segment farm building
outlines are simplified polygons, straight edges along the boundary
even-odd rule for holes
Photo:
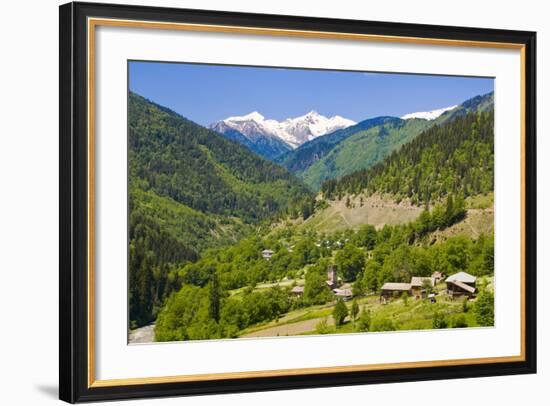
[[[435,287],[435,281],[433,277],[412,277],[410,285],[411,285],[411,290],[412,294],[415,298],[419,299],[427,294],[424,288],[425,283],[429,283],[431,287]]]
[[[444,274],[443,276],[442,272],[436,271],[430,276],[434,279],[434,284],[437,284],[444,279]]]
[[[352,290],[348,288],[346,289],[339,289],[337,288],[332,290],[337,298],[342,298],[344,301],[351,300],[353,296],[352,291]]]
[[[461,296],[468,296],[470,297],[474,295],[476,291],[476,277],[465,272],[460,272],[450,276],[446,280],[447,288],[447,292],[450,296],[454,297]]]
[[[267,260],[268,260],[273,256],[274,252],[274,251],[267,249],[266,249],[262,251],[262,257]]]
[[[385,301],[390,298],[396,295],[400,295],[405,292],[411,294],[411,283],[405,283],[387,282],[382,286],[380,296],[381,296],[381,300]]]

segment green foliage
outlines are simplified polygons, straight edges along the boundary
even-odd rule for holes
[[[407,306],[408,306],[409,296],[410,295],[406,292],[404,292],[401,294],[401,298],[402,300],[404,305]]]
[[[334,308],[333,312],[333,316],[336,326],[339,326],[343,324],[345,320],[349,313],[348,309],[344,302],[341,298],[339,298]]]
[[[448,327],[448,323],[446,319],[444,314],[437,312],[433,314],[432,324],[432,328],[437,329],[444,329]]]
[[[385,332],[388,331],[393,331],[397,330],[397,327],[395,323],[391,318],[383,317],[376,317],[372,320],[369,331]]]
[[[463,313],[467,313],[468,312],[470,307],[469,306],[469,298],[465,296],[462,302],[462,309]]]
[[[365,258],[363,252],[352,244],[351,243],[347,243],[342,250],[338,251],[335,257],[335,262],[338,269],[345,281],[351,281],[355,280],[357,275],[362,271],[365,263]]]
[[[359,319],[357,325],[357,329],[360,331],[364,332],[368,332],[370,328],[371,322],[371,315],[370,311],[364,308],[363,309],[359,315]]]
[[[306,304],[321,304],[325,303],[331,299],[332,295],[326,283],[326,274],[317,272],[314,270],[310,270],[306,275],[303,299]]]
[[[468,327],[468,325],[464,314],[455,314],[451,319],[450,326],[453,328],[464,328]]]
[[[358,247],[363,247],[368,250],[372,250],[376,243],[376,239],[377,233],[375,227],[372,225],[368,224],[361,227],[354,235],[352,239],[352,243],[353,243]]]
[[[322,319],[317,324],[315,329],[317,334],[328,334],[333,331],[332,330],[328,323],[328,319],[326,317]]]
[[[284,169],[256,156],[245,148],[231,141],[133,93],[129,95],[129,277],[130,321],[138,326],[151,322],[171,292],[181,286],[181,280],[173,270],[196,260],[209,248],[232,244],[252,229],[249,225],[291,212],[303,201],[311,202],[312,198],[306,188]],[[199,266],[184,271],[186,281],[202,287],[216,270]],[[249,279],[261,278],[268,272],[258,263]],[[242,283],[243,275],[235,275],[234,285]]]
[[[464,197],[491,192],[494,185],[494,116],[493,112],[467,114],[443,125],[431,127],[407,144],[396,150],[383,161],[368,169],[363,169],[352,173],[337,180],[329,180],[322,185],[321,190],[326,198],[330,198],[347,193],[357,194],[366,189],[368,193],[387,193],[399,198],[409,197],[413,203],[427,203],[444,198],[450,194],[458,195],[459,191]]]
[[[207,287],[184,285],[181,290],[170,296],[165,306],[159,315],[155,327],[155,340],[160,341],[191,340],[199,340],[215,338],[235,337],[238,332],[250,325],[265,321],[273,320],[290,309],[290,299],[288,291],[277,286],[261,292],[251,292],[240,298],[227,297],[220,290],[218,298],[224,297],[219,302],[219,318],[217,322],[212,313],[213,292],[215,283],[211,282]]]
[[[477,322],[480,326],[494,326],[494,294],[490,291],[485,289],[480,293],[474,306],[474,310],[475,318]]]
[[[432,293],[434,289],[430,280],[425,279],[422,283],[421,289],[428,295]]]
[[[378,276],[381,270],[381,266],[380,263],[374,260],[369,260],[365,268],[362,281],[365,291],[370,292],[376,292],[380,285],[378,280]]]
[[[435,241],[428,239],[431,232],[454,224],[465,216],[465,197],[476,191],[475,187],[456,187],[432,174],[463,179],[476,175],[477,154],[485,155],[493,113],[456,119],[451,129],[444,126],[423,133],[416,147],[405,146],[386,160],[384,171],[373,168],[374,179],[383,179],[388,172],[402,183],[418,178],[418,186],[413,181],[410,195],[397,192],[394,196],[412,198],[427,205],[418,220],[403,225],[385,226],[379,231],[369,224],[358,229],[324,234],[292,225],[289,217],[306,219],[327,202],[323,200],[316,201],[304,187],[283,169],[255,156],[241,147],[163,108],[132,94],[130,98],[130,254],[130,321],[132,326],[141,326],[157,318],[155,332],[158,341],[236,337],[247,327],[277,319],[292,308],[324,304],[335,299],[326,282],[327,266],[335,262],[340,276],[347,282],[352,282],[354,295],[375,292],[387,281],[409,282],[411,276],[428,276],[436,270],[448,274],[464,270],[478,276],[494,274],[494,241],[492,236],[481,235],[476,239],[460,236]],[[494,297],[485,298],[482,292],[468,319],[436,313],[434,328],[459,327],[467,323],[494,324]],[[391,331],[402,327],[405,320],[388,317],[372,317],[367,309],[361,312],[355,299],[351,306],[351,316],[358,331]],[[258,284],[302,277],[306,275],[303,297],[291,296],[288,288],[262,286],[255,289]],[[338,300],[333,315],[337,326],[341,326],[349,312],[345,302]],[[416,160],[414,150],[421,147],[436,154],[432,166]],[[452,174],[441,171],[443,159],[450,159]],[[264,248],[275,252],[268,261],[261,256]],[[333,332],[334,327],[319,324],[317,331]],[[330,193],[347,193],[353,190],[338,186]],[[492,157],[484,174],[492,178]],[[425,184],[437,185],[437,190],[426,193]],[[461,136],[450,134],[452,130],[467,132]],[[450,146],[443,145],[444,136],[450,137]],[[417,173],[416,164],[428,172]],[[403,296],[403,301],[411,307],[413,303]]]
[[[350,312],[352,320],[355,321],[359,313],[359,307],[358,303],[356,299],[354,299],[352,303],[351,310],[351,312]]]
[[[284,169],[259,157],[244,147],[228,140],[216,133],[198,125],[163,107],[155,104],[131,92],[129,102],[129,168],[130,178],[142,181],[144,190],[154,190],[159,196],[167,196],[200,212],[234,216],[248,221],[269,218],[275,214],[288,209],[289,202],[297,197],[309,195],[306,188]]]
[[[460,194],[453,198],[452,194],[447,195],[447,201],[445,206],[437,203],[431,212],[427,209],[421,212],[417,220],[410,224],[414,231],[413,238],[420,238],[429,233],[438,229],[443,229],[452,225],[462,220],[466,215],[465,202],[463,197]]]
[[[381,161],[392,152],[413,139],[424,130],[434,124],[430,121],[417,119],[405,120],[395,117],[382,117],[377,119],[379,125],[363,128],[355,127],[356,131],[335,145],[323,156],[315,156],[311,165],[302,171],[295,172],[297,176],[313,189],[318,190],[325,180],[341,177],[355,171],[370,167]]]

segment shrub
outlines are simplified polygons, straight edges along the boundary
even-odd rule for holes
[[[469,309],[469,305],[468,300],[469,300],[466,296],[463,300],[462,305],[462,309],[463,313],[467,313]]]
[[[333,317],[335,321],[336,326],[339,326],[343,324],[346,317],[348,316],[349,312],[346,305],[345,304],[341,298],[337,301],[335,308],[334,306],[333,315]]]
[[[396,326],[393,320],[388,318],[381,317],[379,318],[375,318],[372,322],[370,331],[380,331],[378,332],[387,331],[393,331],[397,330]]]
[[[488,291],[483,291],[479,296],[474,306],[474,310],[476,321],[480,326],[494,326],[494,296],[492,292]]]
[[[360,331],[365,332],[369,331],[371,324],[371,315],[369,310],[367,310],[363,309],[359,316],[358,322],[357,325],[357,329]]]
[[[326,317],[325,316],[316,326],[316,332],[319,334],[328,334],[331,332],[331,328],[328,324],[328,321]]]
[[[454,316],[451,321],[451,327],[454,328],[464,328],[468,327],[464,314],[458,314]]]
[[[435,329],[443,329],[448,327],[448,324],[446,320],[444,315],[438,312],[436,312],[433,317],[432,323],[432,327]]]

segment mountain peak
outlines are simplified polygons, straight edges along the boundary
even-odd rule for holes
[[[229,117],[222,121],[245,121],[252,120],[257,122],[261,122],[264,121],[265,117],[257,111],[253,111],[253,112],[247,114],[243,116],[235,116]]]
[[[313,109],[304,115],[279,121],[272,119],[267,119],[262,115],[256,111],[243,116],[237,116],[229,117],[221,122],[240,132],[252,141],[256,142],[261,136],[271,138],[276,138],[283,141],[290,148],[294,149],[306,142],[313,139],[346,127],[356,124],[354,121],[338,116],[327,118]],[[218,128],[217,122],[210,125],[210,128]]]
[[[409,119],[415,119],[413,118],[423,119],[431,121],[436,119],[444,113],[451,110],[455,109],[459,105],[455,105],[451,106],[429,111],[421,112],[417,112],[406,114],[400,118],[405,120]]]

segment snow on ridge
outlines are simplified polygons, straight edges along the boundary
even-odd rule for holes
[[[253,120],[259,122],[264,121],[265,117],[258,112],[256,111],[250,113],[243,116],[235,116],[229,117],[222,121],[228,122],[226,121],[242,121]]]
[[[405,120],[410,119],[416,118],[428,120],[433,120],[437,118],[443,114],[444,113],[453,109],[457,107],[459,105],[454,105],[452,106],[451,106],[434,110],[425,112],[420,112],[410,113],[403,116],[400,118]]]
[[[273,136],[282,140],[294,149],[302,144],[315,138],[352,125],[356,124],[356,122],[337,115],[328,118],[313,110],[304,115],[293,118],[288,118],[280,122],[273,119],[267,119],[262,115],[256,111],[242,116],[236,116],[230,117],[222,121],[226,125],[247,135],[251,133],[252,129],[267,136]]]

